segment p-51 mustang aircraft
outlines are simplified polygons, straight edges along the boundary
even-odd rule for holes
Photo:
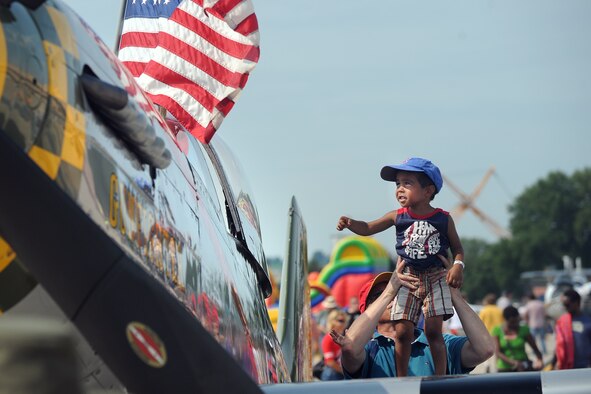
[[[305,228],[294,199],[289,212],[288,257],[282,319],[275,335],[263,299],[271,294],[257,210],[237,160],[217,135],[209,144],[201,144],[174,119],[161,116],[128,71],[86,23],[60,1],[40,1],[0,1],[0,308],[5,319],[24,314],[53,316],[71,323],[77,333],[84,384],[89,388],[123,389],[133,392],[261,392],[258,384],[310,380],[311,372]]]

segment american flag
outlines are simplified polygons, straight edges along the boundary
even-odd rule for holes
[[[233,106],[236,99],[246,84],[250,72],[255,66],[260,56],[258,23],[250,0],[127,0],[118,56],[131,72],[153,102],[165,108],[198,139],[205,143],[209,141]]]

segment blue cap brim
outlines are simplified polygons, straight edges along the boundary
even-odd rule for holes
[[[396,180],[396,175],[398,171],[403,170],[401,171],[418,172],[424,172],[424,170],[413,166],[403,165],[390,165],[384,166],[381,170],[380,175],[383,180],[395,182]]]

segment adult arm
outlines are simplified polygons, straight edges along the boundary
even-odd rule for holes
[[[403,284],[410,288],[416,288],[413,283],[414,278],[393,274],[386,288],[378,298],[372,303],[367,308],[353,323],[343,336],[333,330],[330,334],[332,338],[341,348],[341,362],[343,369],[350,373],[354,374],[360,370],[366,359],[365,346],[371,339],[380,319]],[[404,267],[404,262],[396,269],[401,271]],[[404,278],[409,282],[403,283]]]
[[[450,287],[453,304],[460,320],[465,333],[468,339],[462,348],[461,353],[461,362],[463,367],[470,368],[477,366],[491,357],[495,352],[496,346],[494,341],[482,321],[463,298],[459,289]]]
[[[367,236],[381,232],[395,225],[397,211],[392,211],[387,213],[382,217],[373,221],[368,222],[356,220],[345,216],[340,217],[336,227],[338,231],[340,231],[347,228],[358,235]]]

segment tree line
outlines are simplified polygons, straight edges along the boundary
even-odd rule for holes
[[[461,239],[465,252],[467,265],[464,277],[463,290],[471,302],[478,303],[486,293],[492,292],[499,294],[504,290],[510,290],[517,296],[528,290],[523,288],[520,278],[521,272],[540,270],[551,268],[562,269],[562,255],[567,255],[573,258],[580,256],[584,267],[591,266],[591,167],[574,172],[570,177],[561,171],[553,172],[526,189],[509,207],[511,237],[491,243],[478,239]]]

